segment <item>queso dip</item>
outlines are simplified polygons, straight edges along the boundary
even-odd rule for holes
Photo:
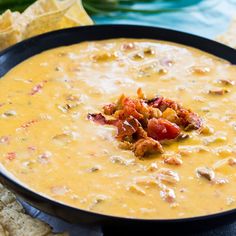
[[[70,46],[58,48],[41,53],[21,63],[4,76],[0,81],[0,161],[3,167],[17,179],[31,189],[55,200],[80,208],[101,213],[126,217],[163,219],[188,217],[209,214],[236,208],[236,111],[235,107],[236,95],[236,68],[227,62],[195,49],[172,43],[143,39],[116,39],[93,42],[85,42]],[[101,125],[88,119],[88,114],[102,113],[104,105],[116,103],[122,94],[135,99],[137,90],[148,99],[160,96],[170,99],[195,113],[202,120],[202,127],[189,131],[185,129],[181,140],[176,139],[162,143],[163,150],[149,155],[136,155],[133,151],[121,147],[121,142],[116,138],[117,128],[111,125]]]

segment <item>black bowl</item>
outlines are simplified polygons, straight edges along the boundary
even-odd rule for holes
[[[153,27],[136,26],[126,25],[102,25],[98,26],[90,26],[66,29],[44,34],[27,40],[5,50],[0,55],[0,76],[2,76],[19,63],[32,56],[46,50],[61,46],[69,45],[85,41],[90,41],[117,38],[142,38],[164,40],[178,43],[197,48],[233,63],[236,64],[236,50],[211,40],[189,34],[171,30]],[[114,234],[114,229],[119,231],[122,230],[127,232],[128,229],[137,232],[145,231],[146,233],[154,228],[157,233],[164,229],[166,233],[172,231],[177,235],[186,231],[193,231],[211,228],[234,221],[236,218],[236,209],[231,210],[215,214],[204,216],[180,219],[158,219],[154,220],[134,219],[122,217],[117,217],[86,211],[63,204],[50,199],[30,190],[13,180],[6,173],[0,173],[0,179],[2,183],[6,185],[12,190],[21,198],[28,202],[35,207],[43,211],[72,223],[98,224],[107,229],[112,229]]]

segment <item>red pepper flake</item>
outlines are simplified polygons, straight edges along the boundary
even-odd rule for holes
[[[47,151],[38,156],[38,161],[42,164],[47,164],[48,163],[50,158],[51,158],[52,154],[51,152]]]
[[[33,151],[37,150],[36,149],[36,147],[34,146],[30,146],[29,145],[28,150]]]
[[[31,91],[30,95],[34,95],[41,91],[43,88],[44,84],[48,82],[47,80],[43,80],[42,82],[34,86]]]
[[[14,152],[8,152],[6,156],[6,158],[10,161],[14,160],[16,157],[16,153]]]
[[[42,82],[41,84],[38,84],[34,86],[30,94],[30,95],[34,95],[42,90],[43,86]]]
[[[25,123],[22,125],[21,124],[21,128],[27,128],[34,124],[38,122],[38,120],[33,120],[29,121]]]

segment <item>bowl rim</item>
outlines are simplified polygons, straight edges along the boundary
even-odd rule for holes
[[[99,218],[112,220],[117,221],[131,221],[135,223],[143,222],[158,223],[183,223],[199,221],[211,219],[215,219],[230,215],[236,215],[236,208],[219,212],[203,215],[189,217],[179,218],[135,218],[127,217],[116,215],[112,215],[96,212],[91,211],[84,209],[78,208],[53,199],[44,195],[34,191],[18,181],[15,180],[5,173],[0,170],[0,176],[13,186],[15,186],[21,190],[18,192],[23,192],[31,196],[35,199],[45,202],[53,206],[56,206],[66,210],[83,213],[87,215],[89,214]],[[73,34],[74,31],[91,30],[96,29],[105,30],[108,28],[113,28],[114,30],[118,30],[123,28],[133,30],[152,30],[160,32],[167,32],[181,36],[181,35],[198,40],[201,42],[207,42],[214,45],[230,54],[231,52],[235,56],[229,56],[228,58],[230,62],[236,64],[236,50],[218,42],[199,36],[175,30],[158,27],[137,25],[133,25],[121,24],[117,25],[109,24],[103,24],[105,25],[100,25],[84,26],[74,27],[66,29],[58,30],[43,34],[27,39],[12,46],[0,52],[0,64],[5,62],[8,58],[3,57],[10,53],[10,56],[12,56],[11,52],[20,49],[25,48],[29,45],[34,42],[34,43],[46,38],[51,37],[62,34]],[[34,53],[34,54],[22,60],[3,73],[2,73],[0,69],[0,80],[1,78],[1,74],[3,75],[20,63],[34,55],[36,55],[39,53]],[[56,46],[49,48],[44,49],[40,52],[55,48],[60,46]],[[187,46],[193,47],[195,46],[178,43]],[[97,41],[97,39],[92,40],[88,40],[86,41]],[[82,40],[77,42],[78,43],[82,42],[87,40]],[[112,37],[110,39],[120,38],[118,37]],[[119,37],[122,38],[133,38],[131,37]],[[101,40],[107,39],[109,38],[101,38]],[[177,42],[175,41],[165,40],[171,42]],[[73,44],[66,44],[63,46],[71,45]],[[147,39],[151,39],[153,38],[144,37]],[[200,50],[205,51],[201,47]],[[213,54],[212,53],[207,51],[207,53]],[[198,49],[198,47],[194,47]],[[221,58],[223,57],[217,56]],[[228,59],[222,58],[226,60]]]

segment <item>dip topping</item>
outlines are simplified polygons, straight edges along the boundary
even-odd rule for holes
[[[117,103],[113,103],[103,106],[103,114],[101,113],[88,114],[88,119],[101,125],[112,125],[117,127],[117,133],[116,138],[124,144],[123,148],[132,150],[137,157],[143,157],[148,154],[155,153],[163,153],[164,151],[162,145],[166,140],[174,140],[176,141],[184,139],[181,137],[189,137],[182,131],[187,131],[199,129],[202,127],[202,119],[195,113],[189,109],[184,108],[183,106],[172,100],[159,96],[152,99],[146,99],[141,89],[137,90],[138,98],[131,98],[122,94]]]

